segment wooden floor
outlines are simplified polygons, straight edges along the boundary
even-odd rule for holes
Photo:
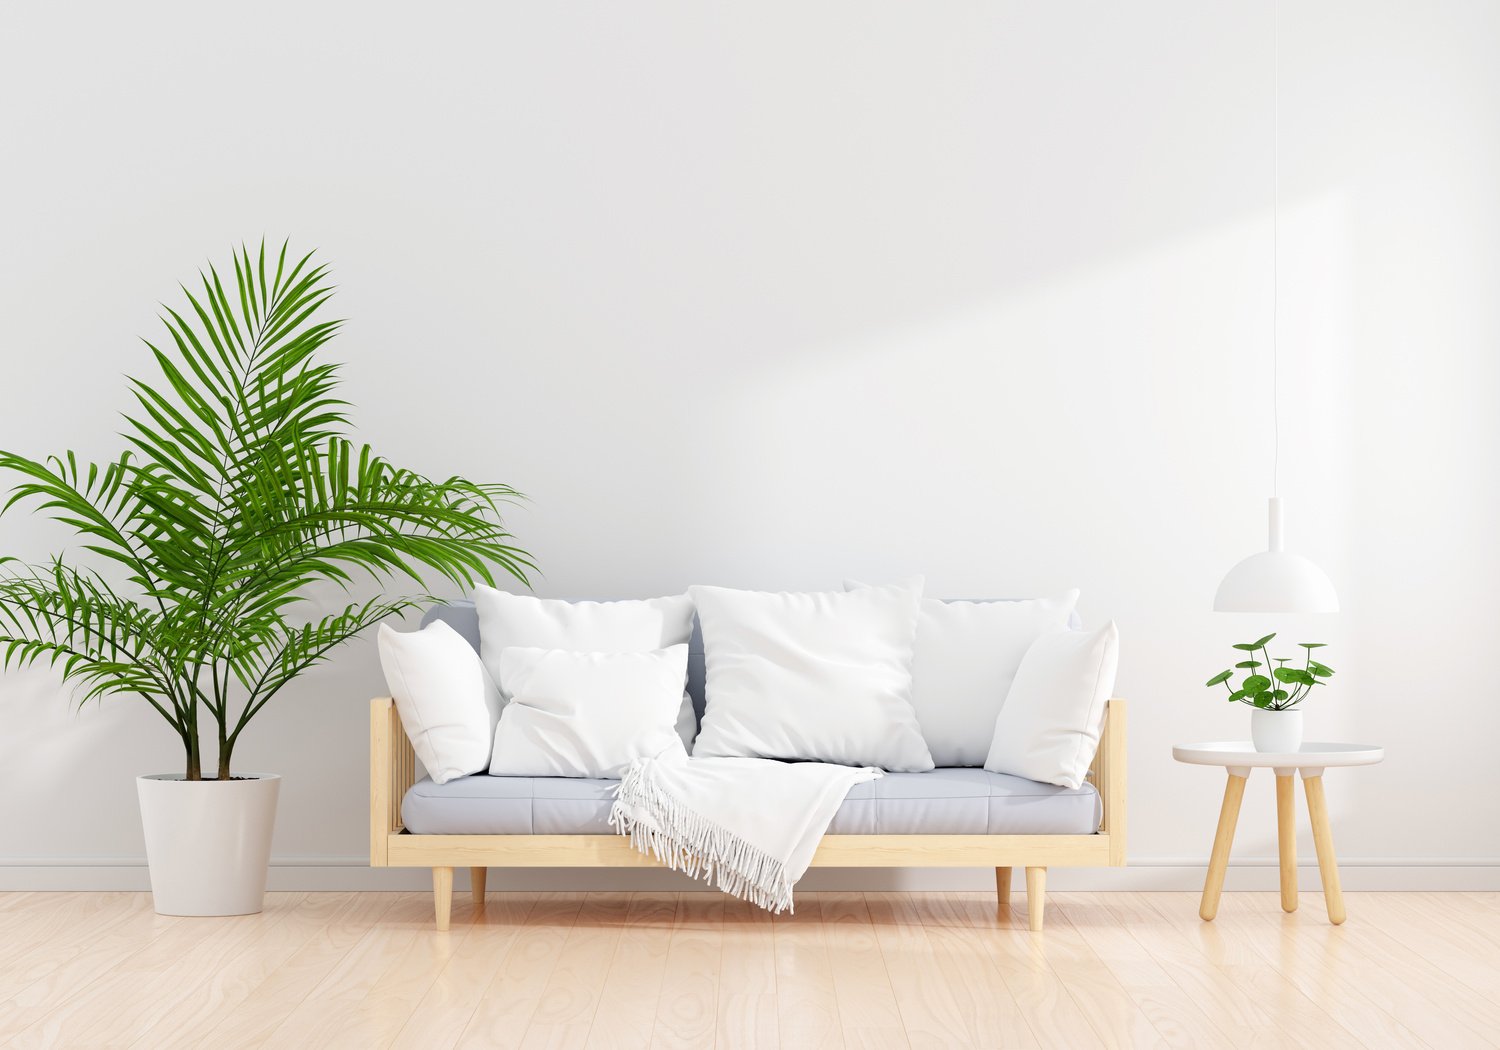
[[[271,894],[263,915],[220,919],[156,917],[145,894],[0,894],[0,1047],[118,1048],[555,1047],[892,1047],[1430,1047],[1436,1050],[1500,1045],[1500,893],[1349,893],[1347,925],[1328,926],[1317,895],[1305,895],[1297,915],[1283,915],[1275,894],[1227,894],[1214,924],[1198,920],[1196,895],[1177,893],[1050,894],[1045,934],[1029,934],[1019,894],[1014,914],[1000,915],[990,894],[803,893],[794,916],[774,917],[716,894],[491,894],[478,922],[465,896],[456,898],[451,933],[433,931],[430,895],[399,893]]]

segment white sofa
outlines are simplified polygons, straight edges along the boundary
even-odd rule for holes
[[[1031,929],[1042,929],[1046,869],[1055,866],[1122,866],[1125,862],[1125,704],[1111,699],[1087,784],[1074,790],[974,768],[940,768],[921,773],[892,773],[853,790],[838,811],[812,862],[815,866],[995,867],[999,904],[1008,907],[1012,867],[1025,867]],[[607,828],[607,818],[615,781],[473,775],[438,785],[421,776],[391,699],[378,697],[371,705],[371,865],[433,868],[437,927],[448,928],[454,867],[470,867],[476,908],[482,906],[488,867],[642,866],[655,864]],[[478,623],[472,603],[460,602],[430,610],[423,622],[442,619],[478,648]],[[702,638],[695,632],[689,659],[689,689],[700,717],[703,709],[704,665]]]

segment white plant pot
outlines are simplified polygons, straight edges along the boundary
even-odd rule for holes
[[[137,783],[155,911],[164,915],[205,916],[250,914],[262,911],[279,788],[280,777],[273,774],[245,774],[243,779],[224,781],[186,781],[181,773],[138,776]]]
[[[1287,710],[1255,709],[1251,713],[1251,733],[1255,751],[1263,753],[1294,753],[1300,749],[1303,739],[1303,711],[1294,708]]]

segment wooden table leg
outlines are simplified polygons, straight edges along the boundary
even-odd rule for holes
[[[1295,795],[1294,773],[1290,772],[1283,775],[1279,769],[1276,775],[1276,787],[1281,905],[1285,912],[1295,912],[1298,905],[1298,894],[1296,860]]]
[[[1335,925],[1342,924],[1347,918],[1343,898],[1321,773],[1319,769],[1314,776],[1304,771],[1303,779],[1329,921]]]
[[[1213,920],[1217,913],[1238,816],[1248,773],[1248,769],[1230,768],[1200,908],[1200,917],[1207,922]]]

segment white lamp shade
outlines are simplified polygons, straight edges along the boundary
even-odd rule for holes
[[[1336,590],[1328,577],[1314,562],[1303,556],[1282,551],[1266,551],[1249,556],[1238,563],[1228,572],[1219,585],[1214,602],[1214,611],[1222,612],[1287,613],[1336,613],[1339,607]]]
[[[1280,500],[1272,497],[1269,507],[1269,550],[1249,556],[1235,565],[1221,581],[1215,596],[1214,610],[1220,612],[1286,613],[1329,613],[1338,611],[1339,605],[1336,590],[1326,574],[1311,559],[1282,550],[1282,514]]]

